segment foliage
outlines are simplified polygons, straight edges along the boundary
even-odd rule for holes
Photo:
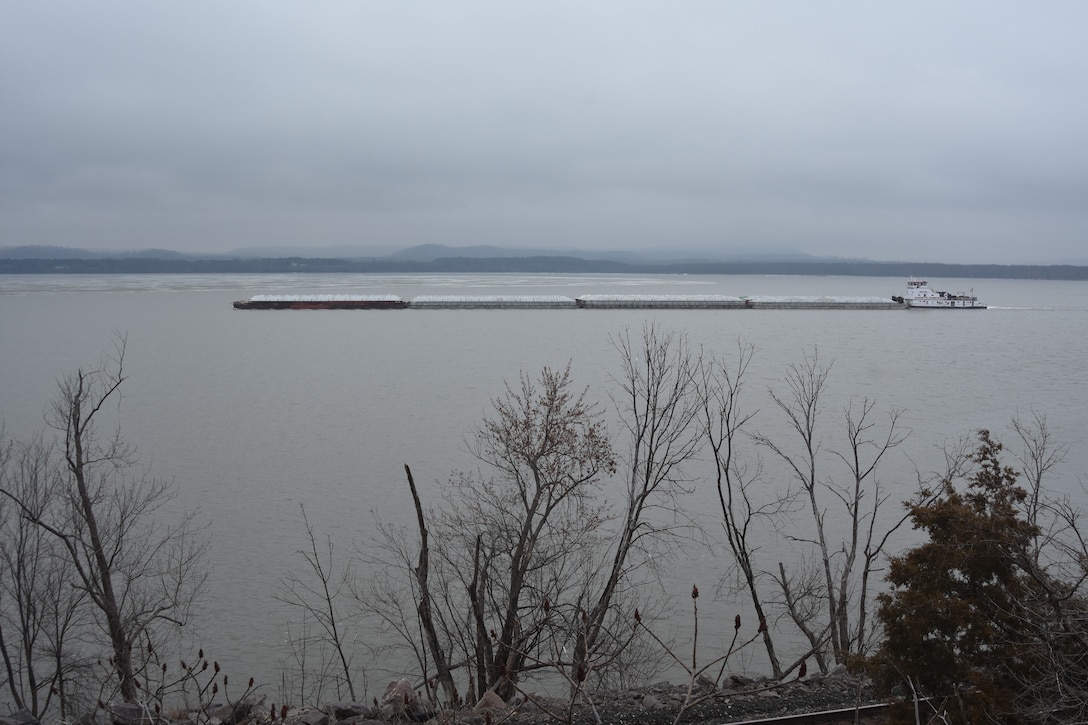
[[[1070,562],[1044,544],[1057,540],[1043,535],[1037,511],[1028,516],[1030,496],[1018,483],[1018,474],[1000,461],[1001,445],[984,430],[979,432],[977,448],[968,455],[965,486],[954,476],[946,477],[935,492],[924,491],[908,506],[913,525],[927,534],[929,540],[892,559],[886,578],[893,588],[880,596],[879,617],[886,639],[870,662],[879,682],[887,690],[897,686],[937,700],[946,717],[955,722],[1083,721],[1086,712],[1084,699],[1085,601],[1080,588],[1084,580],[1084,551],[1074,552],[1073,570],[1060,565]],[[1074,579],[1059,577],[1072,571]]]

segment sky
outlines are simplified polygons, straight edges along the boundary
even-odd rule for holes
[[[1015,264],[1088,263],[1088,3],[1081,0],[868,2],[743,0],[418,1],[0,0],[0,246],[55,245],[102,250],[168,249],[220,253],[255,247],[395,249],[430,243],[563,250],[786,252],[880,260]]]

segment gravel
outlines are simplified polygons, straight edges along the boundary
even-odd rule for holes
[[[687,687],[663,683],[636,690],[596,696],[591,704],[581,703],[575,706],[571,720],[574,725],[595,725],[599,719],[603,725],[672,725],[682,709],[681,723],[725,723],[772,717],[850,708],[875,702],[869,685],[841,672],[833,675],[819,676],[784,683],[735,677],[723,688],[715,688],[712,683],[704,683],[693,691],[686,707]],[[540,725],[558,722],[530,700],[504,711],[492,711],[491,724],[505,723],[512,725]],[[552,712],[565,713],[569,704],[558,700],[539,701]],[[487,723],[486,713],[478,713],[465,720],[471,723]]]
[[[412,697],[413,691],[407,680],[390,682],[390,691],[381,707],[359,703],[335,703],[321,709],[309,708],[291,710],[273,719],[263,702],[253,704],[244,711],[224,717],[218,713],[214,721],[226,725],[381,725],[392,723],[429,723],[435,725],[555,725],[567,723],[579,725],[673,725],[681,712],[680,722],[686,725],[719,725],[759,719],[851,708],[875,702],[867,681],[854,678],[841,669],[827,675],[816,675],[783,683],[772,680],[730,676],[720,687],[709,681],[700,682],[689,694],[688,687],[665,683],[619,692],[598,693],[580,699],[572,706],[569,700],[528,695],[503,706],[498,700],[495,707],[470,707],[454,712],[429,713],[422,702]],[[412,701],[411,707],[392,707],[406,695],[405,702]],[[408,687],[404,694],[399,687]]]

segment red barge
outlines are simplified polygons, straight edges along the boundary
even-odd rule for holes
[[[266,309],[321,310],[338,309],[345,310],[376,309],[403,309],[408,306],[407,302],[395,295],[257,295],[247,300],[234,301],[233,306],[237,309]]]

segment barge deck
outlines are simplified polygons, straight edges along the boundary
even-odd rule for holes
[[[236,301],[232,305],[237,309],[337,309],[341,310],[406,309],[738,309],[781,309],[898,310],[907,308],[906,304],[895,299],[871,297],[798,297],[768,296],[738,297],[718,295],[586,295],[571,297],[555,295],[539,296],[498,295],[494,296],[421,296],[408,300],[392,295],[257,295],[248,300]]]

